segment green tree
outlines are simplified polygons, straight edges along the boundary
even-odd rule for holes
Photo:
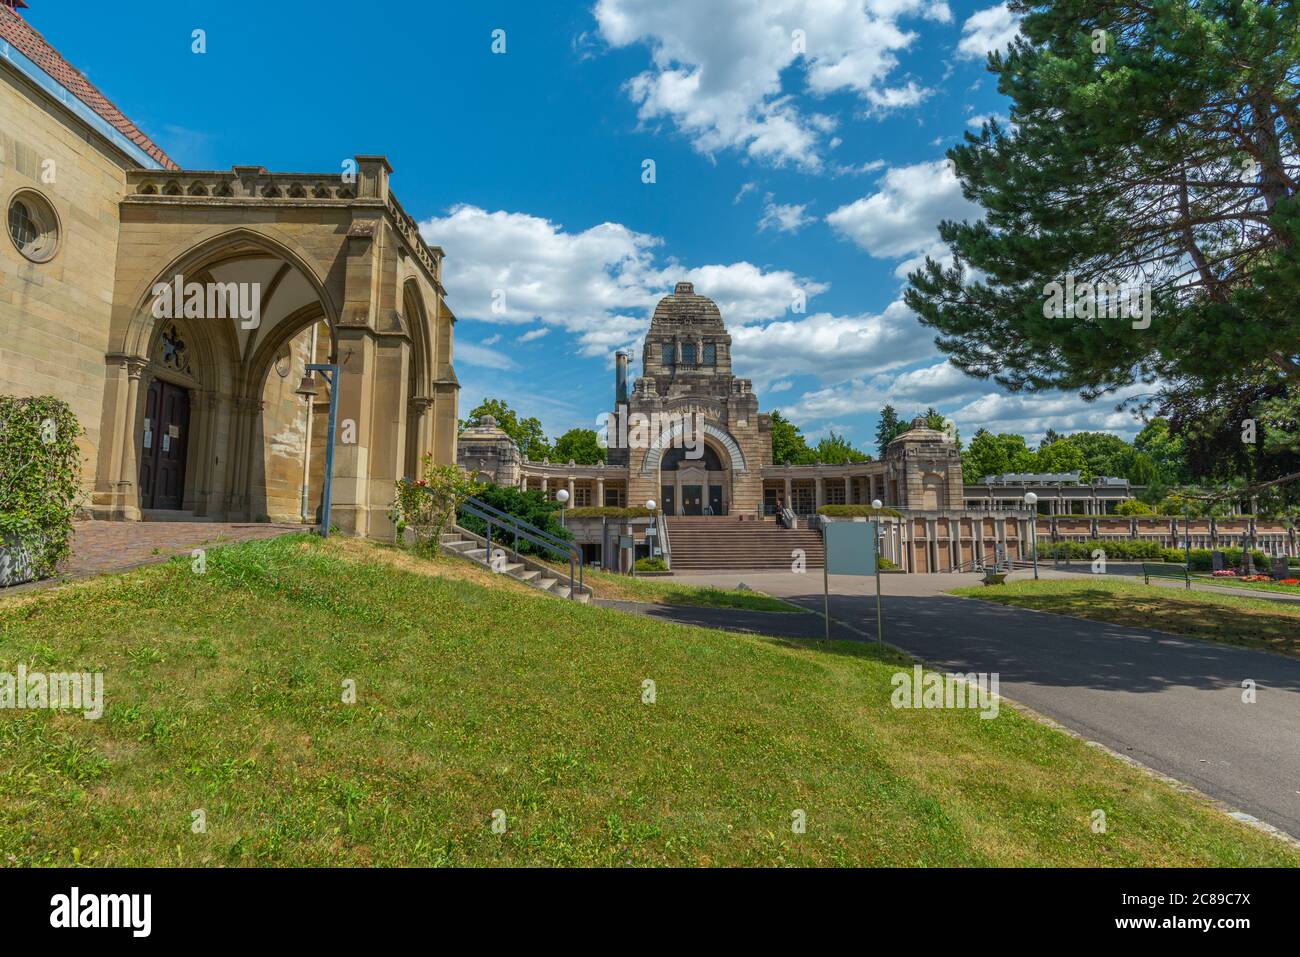
[[[836,465],[869,461],[871,456],[858,450],[844,437],[831,430],[828,436],[820,440],[813,452],[815,460],[825,464]]]
[[[778,411],[772,411],[771,416],[771,429],[773,460],[775,464],[812,464],[815,460],[815,454],[809,447],[800,429],[788,420]]]
[[[1035,454],[1035,462],[1034,471],[1047,473],[1082,472],[1086,470],[1087,463],[1082,451],[1078,446],[1067,441],[1058,441],[1041,448]]]
[[[899,419],[897,412],[891,404],[888,404],[880,410],[875,434],[875,438],[878,456],[883,458],[888,444],[906,429],[907,425]]]
[[[986,476],[1017,472],[1028,472],[1036,470],[1037,461],[1034,453],[1028,448],[1023,436],[1012,434],[994,434],[985,429],[979,429],[962,455],[962,467],[965,481],[974,483]]]
[[[606,449],[600,446],[597,431],[590,429],[575,428],[568,431],[559,437],[554,444],[552,455],[555,461],[563,463],[573,460],[576,464],[589,465],[606,461]]]
[[[533,461],[539,461],[552,455],[552,449],[544,434],[540,420],[534,417],[521,419],[505,400],[486,398],[470,412],[467,418],[460,421],[459,426],[460,431],[479,425],[483,416],[490,415],[495,418],[498,426],[515,441],[521,453]]]
[[[1150,505],[1137,499],[1131,499],[1119,503],[1115,508],[1114,514],[1124,516],[1139,516],[1155,514],[1155,509]]]
[[[1127,477],[1133,454],[1133,448],[1122,439],[1110,433],[1092,432],[1079,432],[1070,435],[1053,446],[1063,444],[1075,447],[1083,455],[1082,478],[1086,482],[1100,476]]]
[[[1040,451],[1061,439],[1062,435],[1053,428],[1048,428],[1044,435],[1039,447]]]
[[[1136,452],[1149,458],[1154,468],[1154,475],[1141,485],[1158,483],[1167,487],[1185,483],[1190,480],[1183,440],[1170,434],[1169,420],[1161,416],[1150,420],[1134,439],[1133,445]]]
[[[904,301],[940,333],[938,343],[960,369],[1018,389],[1075,388],[1090,396],[1140,381],[1188,379],[1231,383],[1238,375],[1275,367],[1292,385],[1300,381],[1300,327],[1294,307],[1300,296],[1300,164],[1296,63],[1300,63],[1300,5],[1290,0],[1175,0],[1153,4],[1083,0],[1044,3],[1010,0],[1024,33],[1008,54],[988,57],[1000,91],[1011,99],[1009,129],[992,122],[948,153],[965,194],[985,209],[983,221],[940,224],[939,233],[954,255],[951,268],[930,260],[910,277]],[[1115,315],[1098,283],[1150,289],[1151,310],[1144,316]],[[1063,302],[1066,280],[1074,287],[1074,303]]]

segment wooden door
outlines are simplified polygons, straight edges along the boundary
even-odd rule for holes
[[[183,507],[187,442],[190,416],[188,390],[155,378],[150,384],[147,395],[141,459],[140,488],[142,508],[178,510]]]

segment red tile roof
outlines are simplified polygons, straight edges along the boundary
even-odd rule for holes
[[[180,169],[166,153],[135,125],[79,71],[65,60],[42,36],[15,12],[0,3],[0,38],[8,42],[96,113],[165,167],[169,169]]]

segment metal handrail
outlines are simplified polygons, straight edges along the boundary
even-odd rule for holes
[[[660,546],[666,567],[671,569],[671,549],[667,525],[666,514],[662,512],[658,512],[654,517],[660,542]]]
[[[577,548],[574,543],[548,532],[509,513],[503,511],[477,498],[468,498],[465,502],[481,510],[487,511],[497,518],[503,521],[516,523],[531,533],[546,539],[554,546],[565,549]]]
[[[533,525],[499,510],[479,500],[471,498],[458,505],[458,512],[463,510],[487,523],[487,554],[489,566],[492,562],[493,550],[492,532],[495,526],[513,535],[513,550],[515,558],[519,559],[519,542],[521,538],[541,548],[568,559],[570,598],[574,597],[578,591],[585,591],[584,576],[584,566],[581,549],[575,544],[558,538]],[[577,572],[577,579],[575,588],[575,561]]]

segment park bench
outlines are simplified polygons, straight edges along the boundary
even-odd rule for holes
[[[1164,563],[1151,563],[1143,562],[1142,566],[1145,584],[1150,585],[1151,577],[1175,579],[1180,579],[1184,580],[1189,590],[1191,586],[1189,570],[1187,566]]]

